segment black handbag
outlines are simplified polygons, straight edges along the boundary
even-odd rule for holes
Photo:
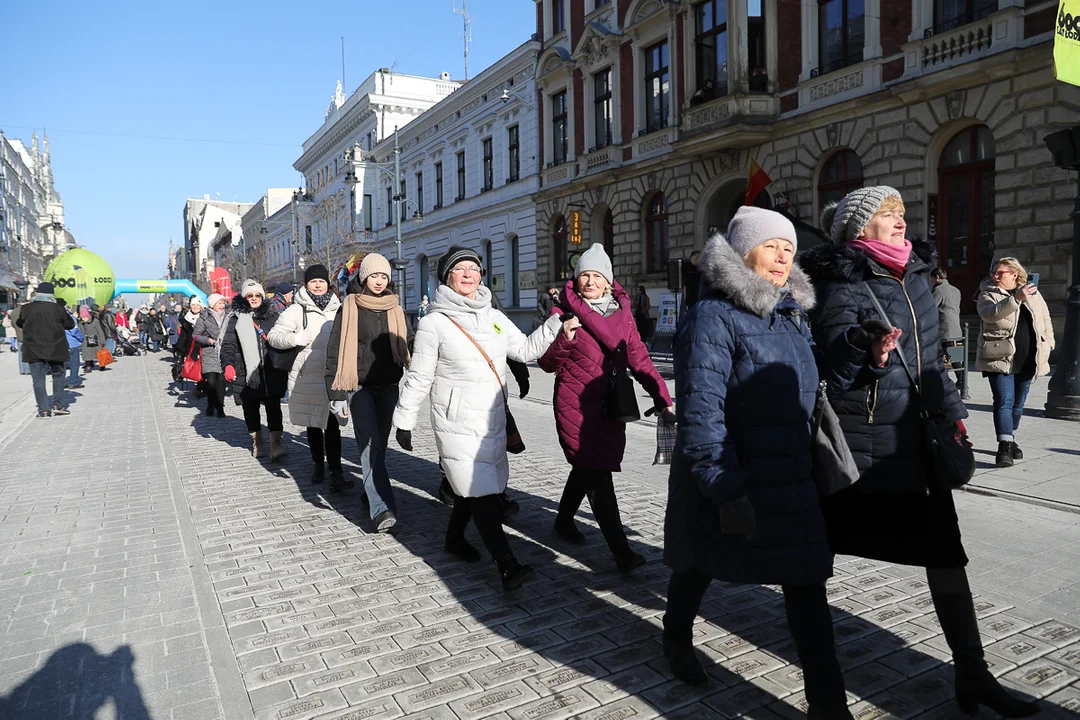
[[[619,370],[619,364],[614,356],[610,358],[611,364],[611,370],[608,376],[608,383],[603,408],[603,417],[617,422],[628,423],[637,421],[641,417],[633,382],[625,370]]]
[[[825,381],[820,381],[811,427],[812,433],[812,474],[821,497],[827,497],[854,484],[859,478],[859,471],[836,414],[827,398],[827,385]]]
[[[928,467],[928,487],[933,490],[950,490],[959,488],[968,483],[974,475],[976,464],[972,447],[960,431],[956,421],[951,420],[938,408],[927,408],[917,377],[909,365],[901,347],[897,345],[896,351],[915,393],[919,405],[924,448]],[[892,323],[867,283],[862,283],[881,319],[892,327]]]
[[[283,350],[278,349],[271,346],[267,342],[267,356],[270,366],[276,369],[287,373],[291,371],[297,357],[304,348],[297,346]],[[303,327],[306,331],[307,325],[306,310],[302,310],[302,321]]]

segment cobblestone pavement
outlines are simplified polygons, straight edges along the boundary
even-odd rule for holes
[[[31,422],[3,449],[7,458],[19,458],[20,473],[0,478],[0,609],[5,631],[0,671],[0,717],[18,702],[31,712],[11,717],[99,717],[69,709],[102,698],[103,717],[294,718],[621,718],[800,717],[804,699],[778,588],[712,584],[694,640],[712,661],[710,686],[695,690],[670,680],[658,640],[668,573],[660,561],[666,469],[651,466],[655,432],[646,424],[631,425],[626,470],[617,480],[624,521],[649,564],[629,577],[619,576],[588,511],[578,516],[589,543],[569,548],[550,531],[566,471],[551,420],[550,381],[534,369],[533,398],[511,401],[529,450],[512,459],[511,494],[523,507],[508,527],[517,556],[537,569],[537,579],[513,594],[502,594],[493,565],[456,563],[441,550],[448,511],[433,498],[439,479],[433,441],[421,426],[414,434],[415,453],[389,453],[401,521],[396,536],[374,534],[355,491],[336,495],[306,482],[310,466],[302,433],[290,436],[290,460],[276,464],[251,459],[239,410],[228,401],[228,419],[207,418],[188,394],[168,389],[167,365],[152,358],[123,360],[117,369],[91,378],[71,417]],[[1058,590],[1080,581],[1067,564],[1080,548],[1079,515],[999,498],[963,494],[958,501],[989,659],[1005,683],[1046,700],[1043,717],[1080,717],[1080,630],[1046,607],[1068,609],[1067,601],[1017,602],[1010,586],[994,585],[994,569],[1027,562],[1039,577],[1059,572]],[[856,717],[955,718],[947,651],[922,577],[913,569],[839,557],[829,586],[839,650]],[[54,695],[68,700],[67,712],[33,713]],[[346,437],[346,459],[355,475],[356,446]]]

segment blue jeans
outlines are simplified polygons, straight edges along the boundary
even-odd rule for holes
[[[993,397],[993,419],[998,442],[1013,441],[1015,430],[1019,427],[1023,413],[1024,407],[1033,377],[998,373],[989,373],[988,377]]]
[[[13,334],[10,338],[10,347],[12,351],[18,350],[17,336]]]
[[[370,517],[374,519],[387,509],[396,514],[396,505],[386,467],[386,457],[389,435],[391,430],[394,410],[398,399],[398,386],[394,384],[376,387],[362,387],[355,392],[350,402],[350,408],[356,440],[360,451],[364,486],[370,505]]]
[[[81,363],[81,348],[76,347],[70,350],[69,369],[69,377],[67,383],[68,386],[75,386],[80,384],[79,370]]]
[[[64,383],[64,372],[63,363],[52,363],[39,361],[29,363],[36,403],[39,411],[48,411],[55,407],[64,407],[63,399]],[[48,374],[52,376],[53,399],[51,405],[46,389],[46,378]]]
[[[105,339],[105,345],[106,349],[115,357],[115,353],[116,349],[117,341],[116,339]]]

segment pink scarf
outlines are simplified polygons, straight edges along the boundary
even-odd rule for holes
[[[874,240],[858,238],[851,241],[847,245],[863,251],[898,277],[903,276],[912,251],[912,243],[905,238],[904,245],[900,246]]]

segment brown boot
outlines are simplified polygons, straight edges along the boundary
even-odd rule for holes
[[[257,459],[263,457],[265,454],[265,449],[263,437],[260,428],[260,430],[249,434],[252,439],[252,456]]]
[[[270,460],[277,461],[286,457],[288,453],[282,442],[282,431],[270,431]]]

